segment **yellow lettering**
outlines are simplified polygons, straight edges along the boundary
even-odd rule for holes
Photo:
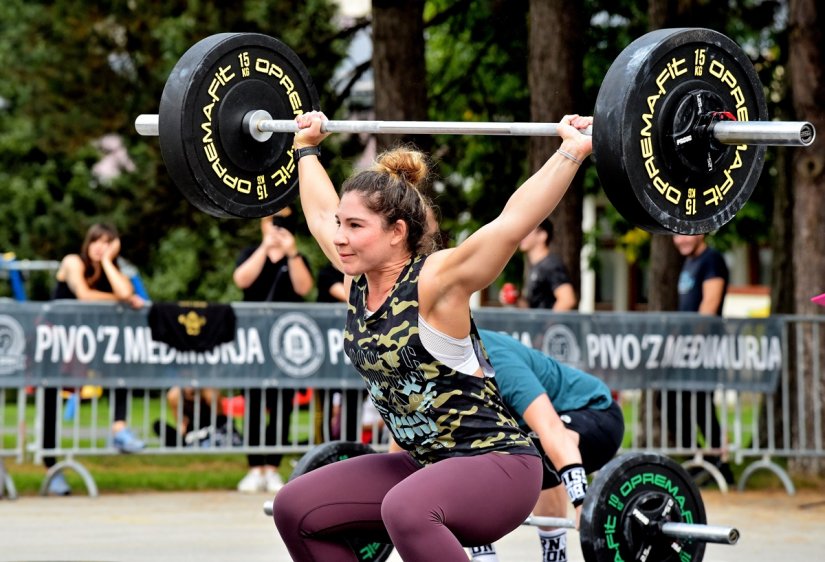
[[[694,52],[694,63],[697,68],[703,67],[705,63],[706,53],[706,49],[696,49]]]
[[[642,156],[645,158],[651,157],[653,153],[652,140],[650,137],[642,138],[641,144]]]
[[[208,161],[213,162],[218,159],[218,155],[214,143],[211,142],[203,147]]]
[[[231,176],[227,174],[223,178],[223,183],[229,187],[236,190],[241,193],[248,194],[251,190],[251,184],[248,180],[244,180],[237,177]]]
[[[659,94],[665,94],[667,90],[664,88],[664,84],[670,77],[667,67],[660,72],[660,73],[657,77],[655,82],[659,89]]]
[[[266,59],[257,58],[255,62],[255,71],[264,74],[268,74],[269,63]]]
[[[208,89],[208,92],[213,101],[216,102],[220,100],[220,96],[216,93],[221,85],[220,81],[216,79],[213,79]]]
[[[650,137],[650,132],[652,124],[653,114],[643,114],[642,119],[645,125],[640,132],[641,136]]]
[[[737,86],[730,92],[736,103],[737,108],[742,106],[745,102],[744,95],[742,91],[741,87]]]
[[[207,104],[203,109],[203,113],[207,120],[211,123],[212,119],[212,111],[214,107],[214,102]]]
[[[280,84],[284,87],[287,92],[287,93],[291,93],[294,89],[294,84],[289,76],[285,75],[280,79]]]
[[[667,66],[672,78],[677,77],[687,72],[686,68],[679,69],[685,64],[685,58],[677,60],[673,58]]]
[[[732,88],[736,88],[737,84],[737,80],[730,71],[726,70],[725,71],[721,79],[722,82]]]
[[[271,63],[270,68],[268,74],[280,78],[284,76],[284,72],[282,68],[276,65],[272,64]]]
[[[222,84],[220,85],[225,85],[235,77],[235,73],[229,74],[232,67],[229,65],[224,67],[219,68],[215,75],[216,79]]]
[[[741,168],[742,164],[742,160],[740,152],[740,147],[737,147],[735,154],[734,162],[731,165],[729,169],[736,169]],[[739,145],[746,149],[748,145]]]
[[[656,96],[648,96],[647,99],[648,109],[651,114],[655,113],[655,107],[660,97],[659,95],[654,95]]]
[[[681,192],[677,188],[666,182],[659,177],[655,177],[653,180],[653,185],[660,193],[664,195],[667,200],[676,205],[678,205],[681,199]]]
[[[294,115],[300,115],[304,113],[302,109],[302,103],[300,95],[297,91],[294,91],[289,94],[290,105],[293,110]]]
[[[738,122],[739,121],[749,121],[749,112],[747,106],[743,106],[738,108],[736,113]]]
[[[204,144],[212,142],[212,133],[211,122],[205,122],[201,124],[201,129],[205,131],[205,136],[201,139]]]
[[[211,166],[213,170],[220,179],[226,174],[227,169],[223,166],[221,164],[219,159],[216,159]]]
[[[240,193],[247,194],[251,193],[252,186],[251,181],[243,179],[239,179],[237,185],[237,189]]]
[[[654,158],[650,157],[645,162],[645,168],[650,178],[653,178],[659,174],[659,170],[655,167]]]
[[[265,176],[257,176],[256,180],[257,184],[257,189],[256,193],[259,200],[263,200],[268,198],[268,194],[265,181],[266,181]]]

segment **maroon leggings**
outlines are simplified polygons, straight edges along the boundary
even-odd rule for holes
[[[462,547],[492,543],[519,526],[531,512],[541,491],[542,465],[539,456],[490,453],[476,456],[451,458],[420,468],[406,452],[365,455],[330,464],[296,478],[279,491],[274,506],[275,524],[294,561],[357,561],[356,555],[344,541],[344,537],[357,535],[389,538],[405,562],[457,561],[466,562],[468,557]]]

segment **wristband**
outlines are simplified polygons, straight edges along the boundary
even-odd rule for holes
[[[297,148],[293,150],[293,157],[295,162],[298,162],[302,157],[310,155],[314,155],[320,158],[321,151],[319,146],[311,146],[309,147]]]
[[[557,149],[556,152],[566,158],[576,163],[578,165],[582,165],[583,161],[575,157],[575,156],[568,152],[561,149]]]
[[[566,489],[568,495],[575,507],[577,507],[583,503],[587,490],[587,479],[585,471],[581,464],[571,464],[564,467],[559,471],[561,479]]]

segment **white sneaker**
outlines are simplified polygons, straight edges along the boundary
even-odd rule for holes
[[[237,485],[237,491],[244,493],[255,493],[267,491],[267,482],[261,470],[252,469],[247,474]]]
[[[265,488],[268,493],[275,494],[285,485],[280,475],[277,471],[265,471],[264,476],[265,484]]]

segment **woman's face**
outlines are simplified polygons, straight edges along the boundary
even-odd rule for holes
[[[110,237],[104,235],[89,243],[88,252],[89,259],[93,262],[100,262],[108,250],[112,240]]]
[[[338,209],[337,218],[339,223],[334,242],[343,265],[344,274],[355,275],[377,269],[393,258],[398,249],[405,251],[404,241],[395,228],[386,229],[382,217],[366,207],[360,194],[353,192],[348,192],[342,196]]]

